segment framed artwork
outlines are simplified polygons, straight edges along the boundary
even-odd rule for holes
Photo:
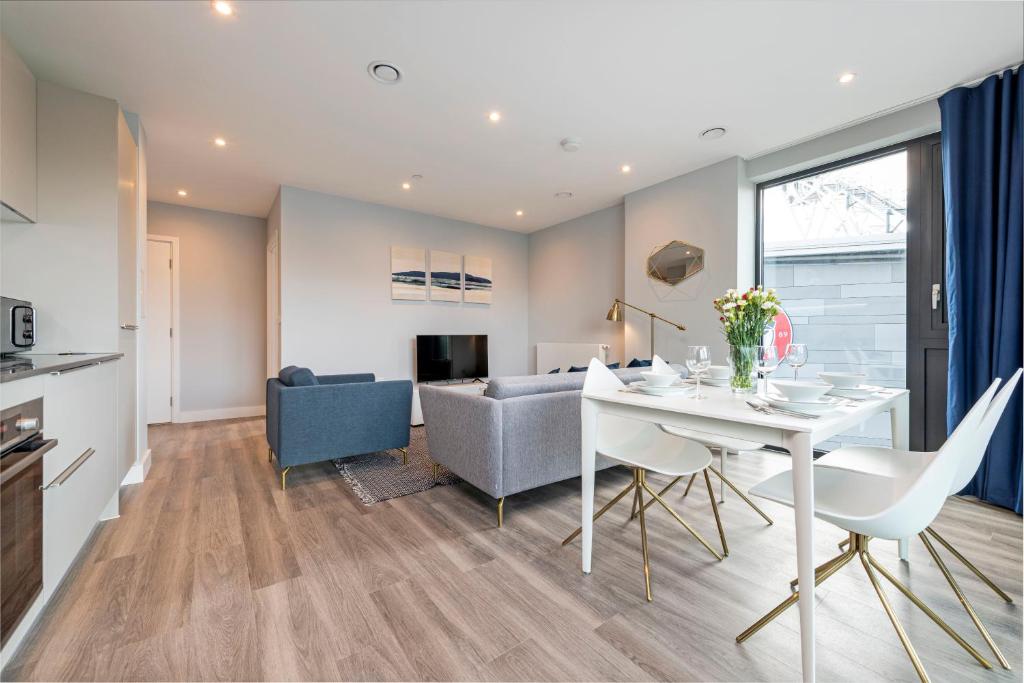
[[[391,295],[393,300],[403,300],[426,301],[426,250],[422,248],[391,246]]]
[[[490,304],[492,300],[492,259],[485,257],[470,256],[466,255],[465,260],[465,301],[469,303],[475,303]]]
[[[458,302],[462,301],[462,255],[447,252],[430,250],[430,301],[441,301]]]

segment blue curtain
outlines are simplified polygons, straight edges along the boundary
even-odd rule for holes
[[[1024,228],[1024,94],[1020,67],[988,78],[976,87],[954,89],[940,98],[946,229],[945,259],[949,331],[949,356],[947,421],[950,432],[995,377],[1009,378],[1022,363],[1022,239]],[[975,479],[961,492],[1022,513],[1022,399],[1019,387],[1005,412]]]

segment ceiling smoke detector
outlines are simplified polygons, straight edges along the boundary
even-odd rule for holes
[[[370,62],[367,68],[369,75],[375,80],[380,83],[390,85],[397,84],[402,78],[401,72],[397,65],[388,62],[380,61]]]
[[[723,137],[726,133],[726,129],[723,127],[713,127],[702,131],[699,135],[700,138],[706,140],[715,140]]]
[[[582,145],[582,140],[577,137],[566,137],[560,141],[561,148],[566,152],[574,152],[579,150]]]
[[[554,196],[557,199],[574,199],[574,193],[569,191],[561,191],[555,193]]]

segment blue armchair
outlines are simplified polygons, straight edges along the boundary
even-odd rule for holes
[[[373,373],[315,376],[309,369],[290,366],[267,381],[266,412],[266,431],[271,463],[276,454],[281,474],[281,487],[285,489],[287,472],[293,466],[392,449],[401,449],[405,460],[409,443],[412,390],[412,382],[408,380],[376,381]]]

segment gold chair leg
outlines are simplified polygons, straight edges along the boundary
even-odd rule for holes
[[[408,449],[404,447],[397,449],[400,450],[402,454],[403,466],[408,464]]]
[[[268,462],[272,463],[273,461],[273,452],[272,448],[268,448]]]
[[[503,507],[505,499],[506,498],[502,497],[498,499],[497,506],[497,524],[498,528],[502,528],[503,524]]]
[[[1010,665],[1000,650],[952,575],[924,532],[920,532],[919,536],[928,551],[979,632],[1004,669],[1010,670]]]
[[[677,513],[651,488],[647,485],[645,481],[641,480],[640,485],[664,508],[681,524],[717,559],[721,561],[724,558],[692,527]]]
[[[286,490],[286,479],[287,475],[291,468],[286,466],[281,472],[281,489],[282,491]]]
[[[721,520],[717,501],[711,483],[710,476],[706,468],[703,473],[710,499],[723,550],[723,556],[729,556],[729,551],[725,533]]]
[[[1013,603],[1012,598],[1001,589],[973,564],[969,561],[947,541],[938,534],[933,528],[927,527],[925,531],[933,537],[957,559],[969,569],[983,582],[1007,603]]]
[[[646,525],[645,510],[641,488],[647,488],[645,481],[645,472],[641,469],[637,469],[636,474],[638,506],[638,512],[640,524],[643,561],[643,568],[646,598],[649,603],[653,600],[651,591],[649,557],[647,531]]]
[[[682,479],[682,475],[678,477],[676,477],[663,488],[658,494],[659,496],[664,497],[667,492],[677,483]],[[645,509],[649,508],[649,507],[655,503],[654,499],[647,501]],[[634,514],[631,516],[630,521],[636,516],[634,510]],[[691,484],[694,477],[696,477],[696,472],[691,478]]]
[[[433,464],[432,462],[432,478],[436,481],[438,474],[440,466],[438,463],[434,462]]]
[[[860,559],[880,601],[895,630],[917,673],[922,682],[926,683],[930,681],[921,661],[900,622],[881,585],[875,576],[869,561],[869,556],[864,552],[860,552]]]
[[[992,669],[991,665],[974,647],[969,644],[907,587],[873,557],[866,549],[861,551],[862,561],[866,558],[867,562],[881,574],[930,618],[955,641],[978,661],[985,669]]]
[[[769,516],[747,496],[732,482],[712,466],[708,468],[719,478],[749,506],[756,512],[770,525],[774,523],[771,517]]]
[[[844,559],[849,553],[844,552],[824,563],[815,569],[815,576],[817,577],[819,573],[827,570],[835,563]],[[790,583],[790,588],[791,592],[796,592],[799,582],[798,578],[794,578]],[[847,541],[846,546],[850,543]]]
[[[683,497],[686,497],[689,493],[691,489],[696,478],[696,473],[692,474],[687,486],[683,493]]]
[[[594,522],[617,503],[626,495],[631,491],[636,492],[638,487],[635,482],[636,476],[634,472],[634,480],[610,501],[606,504],[597,512],[593,516]],[[562,541],[561,545],[565,546],[582,533],[582,527],[579,527]],[[634,504],[636,501],[636,496],[634,496]]]
[[[742,643],[753,635],[798,601],[800,592],[796,591],[743,632],[736,637],[737,642]],[[852,560],[856,554],[852,551],[847,551],[818,567],[815,572],[815,586],[819,585]]]

